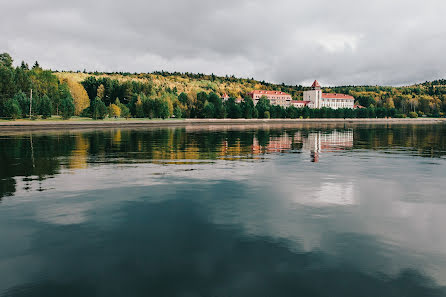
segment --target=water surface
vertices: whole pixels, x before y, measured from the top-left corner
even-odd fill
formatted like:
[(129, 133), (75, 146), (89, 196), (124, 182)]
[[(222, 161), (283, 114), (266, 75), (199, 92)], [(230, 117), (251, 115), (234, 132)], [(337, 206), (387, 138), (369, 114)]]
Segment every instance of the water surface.
[(325, 125), (210, 127), (190, 127), (142, 130), (121, 129), (0, 134), (0, 296), (374, 296), (446, 296), (446, 238), (444, 231), (446, 220), (446, 124), (430, 125)]

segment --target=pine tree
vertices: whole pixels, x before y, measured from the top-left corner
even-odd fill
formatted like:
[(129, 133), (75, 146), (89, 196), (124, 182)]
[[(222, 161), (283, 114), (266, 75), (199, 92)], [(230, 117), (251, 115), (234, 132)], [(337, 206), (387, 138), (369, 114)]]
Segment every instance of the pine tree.
[(71, 97), (65, 96), (67, 97), (62, 98), (60, 106), (60, 111), (63, 119), (66, 119), (64, 120), (71, 118), (74, 114), (75, 110), (75, 106)]
[(47, 119), (45, 118), (51, 117), (52, 112), (52, 108), (51, 101), (47, 95), (45, 95), (41, 98), (39, 106), (39, 114), (42, 115), (42, 118)]

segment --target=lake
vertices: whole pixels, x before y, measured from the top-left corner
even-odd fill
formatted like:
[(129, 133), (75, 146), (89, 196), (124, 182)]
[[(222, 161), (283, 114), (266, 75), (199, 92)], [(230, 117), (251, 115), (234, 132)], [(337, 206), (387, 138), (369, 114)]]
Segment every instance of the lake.
[(0, 132), (0, 296), (214, 296), (446, 296), (446, 125), (360, 124), (318, 125), (302, 124), (263, 126), (193, 126), (157, 129), (116, 129), (12, 133)]

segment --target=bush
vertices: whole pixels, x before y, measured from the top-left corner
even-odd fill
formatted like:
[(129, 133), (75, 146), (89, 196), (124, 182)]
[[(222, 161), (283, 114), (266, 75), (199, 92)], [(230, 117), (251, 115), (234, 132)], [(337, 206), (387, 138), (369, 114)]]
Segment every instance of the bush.
[(415, 112), (409, 112), (409, 117), (412, 118), (418, 118), (418, 114)]
[(264, 114), (263, 118), (268, 119), (270, 118), (270, 112), (269, 111), (265, 111)]
[(406, 115), (404, 114), (395, 114), (395, 116), (393, 117), (398, 118), (406, 118)]
[(75, 107), (74, 103), (72, 99), (68, 97), (64, 97), (66, 98), (62, 98), (60, 106), (60, 111), (63, 119), (67, 120), (73, 116), (75, 112)]
[(16, 119), (20, 117), (22, 113), (19, 102), (16, 100), (14, 99), (10, 99), (6, 101), (4, 105), (4, 112), (6, 116), (12, 118), (12, 119)]

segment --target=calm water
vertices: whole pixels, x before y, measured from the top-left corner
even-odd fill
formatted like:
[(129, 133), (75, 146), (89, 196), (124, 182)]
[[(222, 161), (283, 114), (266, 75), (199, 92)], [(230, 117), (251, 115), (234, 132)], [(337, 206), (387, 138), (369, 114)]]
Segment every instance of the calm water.
[(0, 296), (206, 296), (215, 297), (248, 296), (446, 296), (446, 124), (409, 126), (397, 125), (246, 127), (196, 127), (142, 130), (106, 130), (12, 134), (0, 133)]

